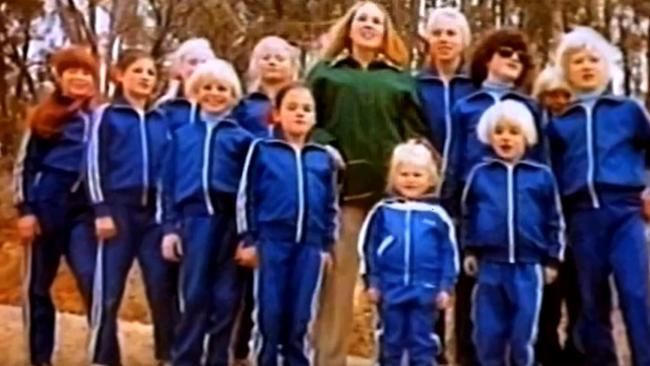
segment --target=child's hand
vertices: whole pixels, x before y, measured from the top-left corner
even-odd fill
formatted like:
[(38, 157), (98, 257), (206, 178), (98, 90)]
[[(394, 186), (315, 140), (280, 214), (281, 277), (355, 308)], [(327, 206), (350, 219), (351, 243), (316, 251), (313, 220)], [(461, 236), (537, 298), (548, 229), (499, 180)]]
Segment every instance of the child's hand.
[(478, 262), (476, 257), (472, 255), (467, 255), (469, 256), (466, 256), (463, 263), (463, 267), (466, 274), (472, 277), (476, 276), (478, 272)]
[(558, 275), (558, 270), (556, 267), (552, 266), (545, 266), (544, 268), (545, 282), (547, 284), (552, 284), (557, 279)]
[(450, 295), (445, 291), (441, 291), (436, 297), (436, 304), (438, 308), (438, 309), (443, 310), (449, 308), (450, 304)]
[(168, 234), (163, 237), (161, 248), (163, 258), (167, 260), (176, 262), (180, 261), (181, 257), (183, 256), (183, 252), (181, 242), (181, 238), (176, 234)]
[(240, 244), (235, 254), (235, 259), (237, 263), (241, 266), (251, 268), (256, 268), (258, 265), (258, 258), (255, 246), (244, 247), (242, 244)]
[(109, 239), (113, 237), (117, 234), (117, 229), (114, 222), (112, 217), (107, 216), (105, 217), (100, 217), (95, 219), (95, 224), (96, 236), (101, 240), (105, 240)]
[(650, 222), (650, 190), (645, 190), (642, 195), (643, 206), (642, 204), (643, 215), (646, 221), (646, 222)]
[(376, 304), (380, 301), (381, 295), (380, 291), (377, 289), (373, 287), (370, 287), (367, 291), (367, 295), (369, 300), (373, 303)]
[(25, 244), (31, 244), (35, 237), (41, 233), (41, 229), (37, 217), (34, 215), (27, 215), (18, 219), (17, 226), (19, 236)]
[(323, 262), (324, 272), (329, 274), (332, 270), (334, 266), (334, 262), (331, 254), (327, 252), (323, 252), (322, 251), (321, 256)]

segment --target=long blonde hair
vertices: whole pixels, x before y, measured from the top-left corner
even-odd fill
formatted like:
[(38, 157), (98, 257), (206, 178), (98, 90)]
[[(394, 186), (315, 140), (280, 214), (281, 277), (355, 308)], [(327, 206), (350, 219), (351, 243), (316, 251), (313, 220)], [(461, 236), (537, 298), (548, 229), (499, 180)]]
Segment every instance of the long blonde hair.
[(366, 4), (371, 3), (375, 5), (384, 13), (385, 19), (385, 31), (383, 49), (381, 52), (389, 61), (401, 67), (407, 67), (409, 62), (409, 52), (404, 42), (398, 33), (394, 25), (386, 8), (380, 4), (373, 1), (363, 0), (353, 5), (329, 30), (327, 36), (327, 43), (324, 48), (321, 55), (323, 59), (330, 60), (335, 58), (341, 54), (344, 50), (351, 48), (349, 37), (350, 29), (352, 21), (358, 10)]

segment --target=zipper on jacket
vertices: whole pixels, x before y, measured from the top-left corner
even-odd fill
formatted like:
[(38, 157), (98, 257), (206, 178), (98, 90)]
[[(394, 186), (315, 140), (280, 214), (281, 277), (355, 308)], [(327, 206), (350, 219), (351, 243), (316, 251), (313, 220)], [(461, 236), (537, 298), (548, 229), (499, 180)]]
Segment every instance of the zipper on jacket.
[(508, 240), (509, 248), (508, 259), (510, 263), (515, 263), (515, 234), (514, 211), (514, 188), (513, 190), (514, 182), (514, 165), (507, 164), (507, 194), (508, 212), (507, 216), (508, 222)]
[(406, 212), (405, 221), (405, 232), (404, 257), (405, 265), (404, 280), (404, 284), (407, 285), (410, 283), (411, 277), (410, 273), (411, 269), (411, 247), (411, 218), (412, 212), (409, 207)]
[(297, 221), (296, 242), (298, 243), (302, 240), (302, 236), (304, 221), (304, 214), (305, 209), (304, 196), (304, 180), (302, 164), (302, 156), (301, 149), (296, 147), (292, 146), (294, 150), (296, 159), (297, 178), (298, 188), (298, 216)]
[[(443, 151), (441, 171), (441, 177), (444, 179), (448, 164), (450, 150), (451, 136), (451, 131), (452, 127), (451, 120), (450, 104), (451, 98), (450, 94), (451, 92), (451, 83), (443, 80), (441, 80), (443, 84), (444, 93), (445, 113), (445, 138), (443, 144)], [(438, 189), (443, 185), (439, 184)]]
[(210, 156), (210, 147), (212, 134), (216, 125), (208, 123), (206, 123), (206, 134), (204, 142), (203, 154), (202, 183), (203, 193), (207, 211), (210, 215), (214, 215), (214, 208), (211, 201), (209, 190), (209, 178)]
[(145, 206), (147, 205), (148, 192), (149, 182), (149, 163), (148, 148), (146, 126), (146, 120), (145, 115), (143, 111), (137, 110), (139, 118), (139, 123), (141, 142), (142, 152), (143, 174), (143, 188), (141, 200), (142, 205)]
[(595, 168), (595, 163), (593, 133), (593, 109), (585, 105), (586, 119), (587, 150), (588, 161), (587, 184), (592, 204), (595, 209), (600, 207), (599, 200), (596, 191), (594, 182)]

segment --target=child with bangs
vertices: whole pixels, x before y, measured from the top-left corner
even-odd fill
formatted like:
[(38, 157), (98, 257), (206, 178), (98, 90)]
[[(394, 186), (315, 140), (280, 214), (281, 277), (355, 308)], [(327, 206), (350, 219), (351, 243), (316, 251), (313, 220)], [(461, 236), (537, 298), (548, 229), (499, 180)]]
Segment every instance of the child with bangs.
[(526, 151), (537, 143), (537, 131), (534, 118), (527, 105), (518, 101), (506, 100), (489, 107), (478, 122), (477, 133), (478, 140), (491, 147), (491, 155), (487, 156), (470, 171), (462, 196), (464, 263), (464, 269), (470, 276), (478, 276), (473, 298), (474, 340), (480, 365), (532, 365), (535, 360), (533, 348), (536, 336), (544, 283), (554, 281), (564, 252), (564, 229), (559, 194), (553, 175), (549, 167), (524, 158)]
[[(246, 153), (253, 138), (230, 114), (241, 97), (241, 86), (234, 68), (226, 61), (215, 59), (199, 65), (186, 82), (184, 92), (198, 103), (194, 123), (183, 125), (172, 133), (171, 147), (165, 160), (164, 185), (164, 236), (162, 246), (163, 255), (167, 260), (180, 261), (180, 288), (181, 318), (176, 330), (176, 337), (172, 353), (174, 365), (199, 365), (204, 358), (207, 365), (228, 365), (230, 345), (241, 296), (242, 278), (235, 259), (237, 244), (235, 228), (235, 198)], [(207, 336), (207, 344), (204, 352), (204, 340)]]
[(392, 197), (381, 200), (367, 215), (359, 237), (359, 253), (363, 259), (361, 272), (365, 281), (369, 297), (378, 307), (380, 318), (378, 364), (385, 366), (400, 366), (405, 353), (408, 358), (408, 365), (436, 365), (436, 356), (441, 350), (441, 343), (434, 331), (436, 319), (440, 311), (450, 307), (450, 298), (459, 270), (459, 262), (454, 225), (445, 210), (440, 205), (430, 202), (440, 181), (437, 165), (430, 144), (417, 140), (411, 140), (397, 146), (393, 151), (388, 178), (388, 190)]

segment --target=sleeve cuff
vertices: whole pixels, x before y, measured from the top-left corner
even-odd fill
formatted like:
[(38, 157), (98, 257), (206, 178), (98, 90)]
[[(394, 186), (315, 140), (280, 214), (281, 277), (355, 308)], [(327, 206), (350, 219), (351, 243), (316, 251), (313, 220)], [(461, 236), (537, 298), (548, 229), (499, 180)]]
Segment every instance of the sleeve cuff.
[(94, 209), (96, 217), (100, 218), (101, 217), (111, 217), (111, 211), (109, 205), (104, 203), (94, 204)]
[(173, 234), (179, 234), (180, 230), (180, 228), (178, 224), (174, 222), (165, 222), (167, 223), (163, 223), (163, 231), (164, 235)]
[(21, 203), (16, 207), (20, 217), (25, 216), (32, 215), (34, 214), (34, 210), (31, 205), (25, 203)]

